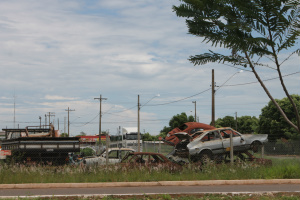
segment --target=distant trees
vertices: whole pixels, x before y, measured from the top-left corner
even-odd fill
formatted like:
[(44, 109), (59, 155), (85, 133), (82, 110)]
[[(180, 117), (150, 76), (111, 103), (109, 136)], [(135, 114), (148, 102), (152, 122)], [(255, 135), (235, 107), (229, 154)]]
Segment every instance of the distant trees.
[[(260, 133), (269, 134), (269, 140), (276, 140), (281, 138), (290, 139), (300, 139), (300, 134), (293, 128), (289, 125), (276, 108), (272, 102), (271, 100), (262, 110), (262, 112), (259, 118), (260, 118), (259, 123), (259, 131)], [(285, 112), (289, 119), (294, 123), (296, 123), (297, 119), (293, 107), (290, 103), (289, 99), (288, 98), (284, 98), (280, 100), (276, 98), (276, 101)], [(300, 96), (298, 95), (291, 95), (298, 109), (299, 111), (300, 109)]]
[(157, 141), (159, 136), (158, 135), (154, 136), (155, 135), (150, 135), (150, 133), (146, 132), (148, 133), (144, 133), (143, 136), (143, 141)]
[(60, 137), (68, 137), (68, 133), (62, 133), (61, 132)]
[(81, 131), (79, 135), (75, 136), (77, 137), (82, 136), (86, 136), (87, 134), (85, 132)]
[(244, 134), (248, 133), (252, 133), (257, 132), (259, 119), (254, 116), (253, 117), (249, 116), (242, 116), (237, 118), (237, 120), (232, 116), (226, 116), (223, 118), (218, 118), (215, 123), (216, 125), (214, 126), (219, 127), (231, 127)]
[[(269, 101), (268, 105), (262, 108), (259, 118), (248, 116), (242, 116), (237, 118), (237, 120), (232, 116), (226, 116), (223, 118), (218, 118), (216, 121), (216, 127), (224, 127), (228, 126), (235, 129), (235, 125), (237, 122), (237, 130), (241, 133), (253, 133), (268, 134), (269, 136), (268, 138), (271, 142), (282, 138), (286, 139), (299, 140), (300, 136), (299, 132), (294, 129), (284, 118), (278, 110), (272, 101)], [(289, 99), (286, 97), (282, 99), (276, 99), (276, 101), (284, 111), (289, 119), (294, 123), (298, 122), (297, 121), (297, 117), (294, 111), (293, 105), (291, 104)], [(300, 110), (300, 96), (295, 94), (291, 96), (298, 110)]]
[(193, 116), (192, 115), (188, 116), (187, 115), (187, 114), (183, 112), (180, 114), (174, 115), (169, 122), (169, 127), (167, 127), (165, 126), (160, 132), (159, 136), (164, 137), (166, 136), (168, 132), (177, 127), (187, 122), (194, 122), (195, 120)]

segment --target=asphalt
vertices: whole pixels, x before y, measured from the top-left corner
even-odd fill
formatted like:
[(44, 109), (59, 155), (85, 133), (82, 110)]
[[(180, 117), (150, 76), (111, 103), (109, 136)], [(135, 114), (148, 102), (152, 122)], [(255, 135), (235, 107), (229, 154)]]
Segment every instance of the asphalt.
[(88, 183), (41, 183), (19, 184), (0, 184), (0, 189), (39, 189), (60, 188), (87, 188), (110, 187), (135, 187), (158, 186), (199, 186), (222, 185), (248, 185), (271, 184), (300, 184), (300, 179), (251, 179), (249, 180), (212, 180), (190, 181), (165, 181), (143, 182), (110, 182)]

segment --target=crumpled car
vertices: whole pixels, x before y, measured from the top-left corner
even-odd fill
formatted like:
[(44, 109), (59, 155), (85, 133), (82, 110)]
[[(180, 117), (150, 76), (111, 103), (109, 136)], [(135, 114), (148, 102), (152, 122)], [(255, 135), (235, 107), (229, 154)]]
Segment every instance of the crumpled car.
[(170, 161), (167, 157), (162, 154), (158, 153), (146, 152), (134, 152), (126, 155), (122, 160), (120, 164), (123, 166), (131, 168), (143, 166), (148, 167), (154, 167), (167, 170), (174, 171), (182, 170), (182, 166), (176, 163)]
[[(109, 148), (108, 151), (108, 164), (113, 164), (120, 163), (123, 158), (129, 153), (135, 152), (135, 150), (130, 148)], [(98, 156), (94, 156), (84, 157), (81, 162), (87, 166), (98, 165), (105, 165), (106, 163), (106, 150), (105, 150)]]
[(264, 144), (268, 141), (268, 134), (242, 134), (232, 129), (232, 128), (227, 127), (225, 128), (217, 128), (212, 130), (200, 131), (193, 133), (195, 134), (189, 135), (188, 133), (182, 132), (176, 133), (174, 134), (181, 142), (176, 145), (175, 149), (172, 153), (167, 156), (171, 159), (177, 162), (190, 162), (188, 161), (196, 162), (201, 161), (199, 162), (205, 163), (209, 160), (222, 160), (224, 155), (229, 154), (230, 150), (230, 134), (232, 134), (233, 144), (233, 150), (235, 154), (241, 152), (245, 152), (249, 150), (254, 150), (252, 151), (257, 152), (260, 146)]
[(192, 135), (196, 132), (200, 131), (207, 130), (215, 129), (216, 128), (207, 124), (196, 122), (187, 122), (181, 125), (182, 126), (177, 127), (170, 131), (164, 139), (162, 139), (162, 141), (169, 145), (174, 146), (175, 146), (180, 142), (180, 138), (177, 137), (173, 134), (180, 132), (184, 132), (190, 135)]

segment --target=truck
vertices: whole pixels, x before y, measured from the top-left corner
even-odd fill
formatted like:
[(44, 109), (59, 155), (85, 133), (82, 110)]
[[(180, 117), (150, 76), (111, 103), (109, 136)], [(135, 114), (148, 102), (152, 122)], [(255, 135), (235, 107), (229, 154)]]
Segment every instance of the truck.
[(28, 126), (25, 128), (8, 128), (2, 129), (5, 133), (5, 138), (2, 142), (1, 151), (1, 155), (0, 159), (4, 160), (7, 162), (11, 161), (15, 162), (28, 163), (37, 163), (58, 165), (67, 164), (69, 161), (69, 154), (74, 153), (80, 152), (80, 137), (59, 137), (59, 132), (55, 130), (53, 125), (51, 124), (42, 128), (39, 126)]
[(111, 135), (110, 138), (110, 147), (117, 147), (122, 148), (120, 147), (127, 148), (131, 148), (135, 150), (136, 152), (138, 149), (138, 143), (140, 142), (140, 149), (142, 152), (142, 134), (140, 134), (140, 141), (138, 139), (138, 128), (136, 127), (124, 127), (120, 128), (120, 130), (121, 133), (118, 135)]

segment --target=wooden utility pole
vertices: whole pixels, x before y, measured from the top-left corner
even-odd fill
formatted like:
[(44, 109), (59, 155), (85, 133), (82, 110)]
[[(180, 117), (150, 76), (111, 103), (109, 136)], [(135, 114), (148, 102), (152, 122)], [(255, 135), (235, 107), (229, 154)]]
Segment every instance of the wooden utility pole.
[(74, 110), (70, 110), (68, 106), (68, 109), (64, 111), (68, 111), (68, 138), (69, 136), (69, 129), (70, 125), (69, 116), (69, 112), (71, 111), (75, 111), (75, 108)]
[(235, 112), (235, 127), (236, 131), (238, 131), (237, 128), (238, 130), (237, 119), (237, 112)]
[(215, 88), (214, 73), (214, 69), (212, 69), (212, 116), (211, 125), (214, 126), (215, 126)]
[(100, 98), (94, 98), (94, 100), (99, 100), (100, 104), (99, 119), (99, 147), (101, 147), (101, 132), (102, 132), (101, 128), (101, 124), (102, 112), (102, 107), (101, 109), (102, 105), (102, 100), (107, 100), (107, 98), (102, 98), (102, 96), (100, 93)]
[(49, 122), (49, 127), (50, 125), (51, 121), (50, 123), (50, 118), (51, 116), (55, 116), (55, 113), (53, 112), (48, 112)]
[(138, 152), (140, 152), (140, 142), (141, 138), (140, 131), (140, 99), (138, 94)]
[(191, 102), (195, 104), (195, 118), (194, 121), (197, 122), (197, 120), (196, 115), (197, 117), (196, 112), (196, 101), (193, 101)]

